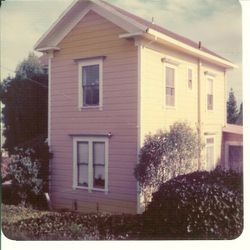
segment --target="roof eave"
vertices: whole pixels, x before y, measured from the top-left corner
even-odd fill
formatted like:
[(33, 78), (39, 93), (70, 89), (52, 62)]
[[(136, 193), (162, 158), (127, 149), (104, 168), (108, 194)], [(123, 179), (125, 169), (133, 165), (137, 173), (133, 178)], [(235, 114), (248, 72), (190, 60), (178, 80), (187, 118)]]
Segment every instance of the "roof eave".
[(151, 39), (156, 40), (163, 43), (164, 44), (172, 46), (180, 50), (197, 57), (201, 59), (203, 59), (213, 63), (226, 69), (231, 69), (238, 68), (238, 66), (228, 61), (216, 56), (210, 54), (197, 48), (195, 48), (175, 39), (172, 38), (166, 35), (152, 29), (148, 29), (146, 34), (145, 34), (147, 38)]

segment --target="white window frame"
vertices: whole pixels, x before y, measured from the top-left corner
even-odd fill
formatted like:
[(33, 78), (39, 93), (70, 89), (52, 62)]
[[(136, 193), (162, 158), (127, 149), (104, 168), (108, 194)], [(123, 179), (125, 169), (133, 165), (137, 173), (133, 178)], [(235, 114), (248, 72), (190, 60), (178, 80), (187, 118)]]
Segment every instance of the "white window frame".
[[(208, 135), (210, 136), (205, 136), (205, 160), (206, 158), (205, 163), (205, 169), (206, 171), (210, 171), (214, 169), (212, 169), (208, 169), (207, 162), (207, 148), (209, 147), (213, 147), (213, 166), (215, 169), (216, 165), (215, 167), (216, 162), (215, 159), (216, 158), (215, 155), (215, 146), (216, 142), (215, 140), (215, 136), (214, 136)], [(213, 143), (207, 143), (207, 139), (213, 139)]]
[[(174, 109), (176, 108), (177, 98), (177, 83), (176, 85), (177, 81), (177, 66), (176, 66), (173, 64), (167, 63), (162, 64), (164, 65), (164, 92), (163, 90), (164, 96), (164, 107), (168, 109)], [(175, 93), (174, 98), (175, 96), (175, 101), (173, 106), (169, 105), (168, 106), (166, 102), (167, 100), (167, 95), (166, 91), (167, 85), (166, 76), (167, 78), (166, 72), (166, 68), (170, 68), (174, 70), (174, 85)]]
[[(84, 59), (79, 61), (78, 64), (78, 75), (79, 99), (78, 103), (79, 107), (79, 110), (95, 108), (99, 108), (101, 111), (103, 107), (103, 58), (97, 58), (99, 59), (94, 58), (96, 59)], [(83, 95), (82, 76), (82, 68), (88, 66), (92, 66), (95, 65), (99, 65), (99, 105), (93, 106), (84, 106), (83, 103)]]
[[(215, 78), (210, 76), (207, 76), (206, 79), (206, 111), (209, 112), (213, 112), (215, 108), (215, 97), (214, 93), (215, 93), (214, 89), (215, 83), (214, 85), (215, 81)], [(212, 80), (213, 85), (212, 88), (213, 104), (212, 109), (208, 109), (208, 92), (209, 88), (208, 84), (209, 80)]]
[[(108, 191), (108, 166), (109, 158), (108, 160), (109, 152), (109, 139), (106, 137), (98, 136), (92, 137), (83, 136), (79, 137), (74, 137), (73, 140), (73, 189), (79, 189), (88, 190), (89, 192), (96, 191), (101, 191), (106, 193), (107, 195)], [(104, 142), (105, 146), (105, 185), (104, 189), (100, 188), (94, 188), (93, 185), (93, 143), (96, 142)], [(87, 142), (88, 144), (89, 157), (88, 174), (88, 187), (79, 186), (78, 183), (78, 177), (77, 179), (78, 174), (77, 157), (77, 153), (78, 149), (77, 148), (78, 142)]]

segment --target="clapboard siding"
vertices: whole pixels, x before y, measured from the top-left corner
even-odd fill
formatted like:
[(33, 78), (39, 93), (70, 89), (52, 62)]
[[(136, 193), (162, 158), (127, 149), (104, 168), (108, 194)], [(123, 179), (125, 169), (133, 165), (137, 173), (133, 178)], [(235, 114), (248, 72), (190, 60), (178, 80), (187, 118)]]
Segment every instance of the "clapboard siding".
[[(72, 208), (72, 201), (77, 200), (79, 210), (95, 212), (97, 202), (100, 210), (119, 213), (123, 212), (130, 213), (136, 213), (136, 182), (133, 173), (136, 162), (137, 136), (137, 81), (138, 77), (137, 66), (137, 49), (133, 41), (119, 39), (119, 35), (124, 33), (124, 31), (95, 13), (91, 10), (59, 44), (60, 51), (56, 52), (52, 61), (51, 112), (51, 142), (54, 155), (52, 162), (52, 183), (51, 187), (52, 203), (55, 208)], [(109, 144), (109, 179), (108, 194), (94, 191), (90, 193), (85, 190), (76, 190), (72, 189), (73, 181), (73, 144), (71, 134), (107, 134), (109, 131), (113, 134)], [(105, 56), (103, 63), (103, 109), (84, 109), (79, 112), (78, 103), (78, 64), (73, 60), (79, 58), (87, 58), (97, 56)]]

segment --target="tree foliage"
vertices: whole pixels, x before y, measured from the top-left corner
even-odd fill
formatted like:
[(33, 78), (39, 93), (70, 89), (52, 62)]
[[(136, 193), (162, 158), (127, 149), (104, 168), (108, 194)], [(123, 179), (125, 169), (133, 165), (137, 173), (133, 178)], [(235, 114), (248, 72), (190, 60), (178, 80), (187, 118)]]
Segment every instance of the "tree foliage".
[(236, 122), (237, 125), (243, 125), (243, 103), (241, 103), (240, 108)]
[[(34, 59), (32, 56), (30, 61), (24, 60), (19, 69), (22, 74), (17, 72), (17, 76), (14, 78), (8, 78), (4, 80), (0, 87), (0, 99), (3, 104), (2, 115), (4, 126), (4, 133), (5, 139), (4, 148), (11, 153), (15, 147), (38, 136), (47, 134), (48, 89), (47, 90), (48, 82), (48, 75), (37, 73), (41, 71), (36, 69), (40, 67), (33, 66), (34, 73), (29, 66)], [(32, 77), (29, 79), (24, 79), (25, 73), (26, 71), (26, 76)]]
[(136, 167), (135, 172), (135, 176), (143, 189), (148, 188), (155, 190), (163, 183), (168, 180), (179, 175), (188, 173), (197, 170), (199, 148), (203, 146), (202, 145), (199, 140), (198, 133), (195, 131), (185, 123), (181, 123), (177, 122), (172, 125), (169, 132), (165, 131), (161, 131), (154, 135), (148, 135), (140, 152), (139, 164)]
[(229, 97), (227, 103), (227, 123), (231, 124), (235, 124), (237, 120), (238, 117), (237, 102), (232, 88), (229, 93)]
[(26, 59), (25, 59), (19, 64), (18, 65), (16, 69), (16, 78), (19, 79), (31, 79), (35, 76), (38, 75), (43, 74), (43, 68), (40, 62), (38, 57), (32, 52), (31, 51)]

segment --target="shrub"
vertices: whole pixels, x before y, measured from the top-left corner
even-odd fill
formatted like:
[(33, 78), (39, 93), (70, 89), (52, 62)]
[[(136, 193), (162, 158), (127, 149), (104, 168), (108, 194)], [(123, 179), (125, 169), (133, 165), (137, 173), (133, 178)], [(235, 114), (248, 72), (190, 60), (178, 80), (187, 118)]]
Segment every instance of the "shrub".
[[(45, 200), (43, 196), (43, 193), (48, 191), (49, 161), (50, 155), (47, 144), (43, 142), (39, 141), (38, 142), (29, 144), (32, 148), (27, 145), (23, 145), (23, 147), (15, 148), (13, 155), (11, 155), (9, 167), (9, 176), (12, 183), (11, 188), (10, 195), (13, 200), (6, 203), (10, 204), (14, 204), (23, 203), (26, 205), (31, 205), (36, 208), (45, 207)], [(2, 196), (5, 196), (4, 192)]]
[(242, 183), (242, 175), (234, 173), (222, 173), (215, 171), (210, 173), (206, 172), (197, 172), (190, 174), (177, 177), (161, 185), (158, 192), (153, 194), (153, 199), (144, 214), (145, 218), (145, 228), (147, 228), (149, 234), (155, 237), (162, 238), (166, 237), (177, 239), (231, 239), (235, 238), (241, 234), (243, 227), (243, 206)]
[(198, 137), (198, 133), (195, 131), (185, 123), (177, 123), (170, 127), (170, 131), (161, 131), (154, 135), (148, 135), (140, 152), (139, 164), (135, 167), (135, 176), (143, 190), (150, 189), (156, 191), (160, 185), (170, 179), (179, 175), (188, 173), (197, 170), (198, 156), (199, 148), (202, 147)]

